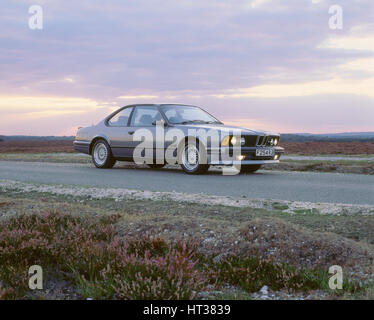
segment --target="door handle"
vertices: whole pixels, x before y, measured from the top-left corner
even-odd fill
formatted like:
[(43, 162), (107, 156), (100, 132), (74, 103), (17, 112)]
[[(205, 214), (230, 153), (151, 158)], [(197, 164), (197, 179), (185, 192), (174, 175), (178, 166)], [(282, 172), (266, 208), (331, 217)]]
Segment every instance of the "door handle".
[(129, 131), (129, 133), (128, 131), (129, 135), (133, 135), (135, 131)]

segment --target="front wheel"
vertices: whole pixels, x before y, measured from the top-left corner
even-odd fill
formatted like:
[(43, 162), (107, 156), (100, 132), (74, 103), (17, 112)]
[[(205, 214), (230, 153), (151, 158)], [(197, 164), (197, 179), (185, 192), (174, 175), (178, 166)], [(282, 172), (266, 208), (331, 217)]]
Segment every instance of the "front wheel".
[(206, 161), (207, 161), (206, 152), (202, 146), (200, 151), (198, 142), (193, 143), (186, 143), (181, 153), (180, 158), (180, 164), (185, 173), (190, 174), (201, 174), (207, 172), (209, 168), (209, 166)]
[(115, 165), (116, 161), (113, 157), (111, 151), (110, 147), (106, 141), (102, 139), (96, 141), (92, 149), (92, 158), (94, 165), (98, 168), (102, 169), (107, 168), (111, 168)]
[(240, 172), (241, 173), (253, 173), (260, 169), (261, 167), (261, 165), (241, 165)]

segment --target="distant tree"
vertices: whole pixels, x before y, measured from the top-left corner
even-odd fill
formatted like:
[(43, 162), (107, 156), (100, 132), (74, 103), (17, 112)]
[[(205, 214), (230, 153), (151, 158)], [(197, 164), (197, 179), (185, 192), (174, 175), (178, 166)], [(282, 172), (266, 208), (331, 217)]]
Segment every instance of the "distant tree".
[(1, 138), (0, 137), (0, 142), (3, 142), (5, 140)]

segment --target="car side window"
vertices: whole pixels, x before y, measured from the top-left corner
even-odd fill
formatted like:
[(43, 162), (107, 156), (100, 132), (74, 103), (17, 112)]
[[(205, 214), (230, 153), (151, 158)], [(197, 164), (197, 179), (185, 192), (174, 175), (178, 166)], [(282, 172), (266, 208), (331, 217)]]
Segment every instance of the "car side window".
[(129, 107), (122, 110), (111, 118), (108, 122), (109, 125), (115, 127), (124, 127), (128, 126), (128, 121), (130, 117), (133, 107)]
[(141, 127), (146, 126), (152, 126), (153, 121), (160, 121), (162, 118), (160, 113), (156, 107), (147, 107), (137, 106), (135, 109), (131, 119), (131, 126)]

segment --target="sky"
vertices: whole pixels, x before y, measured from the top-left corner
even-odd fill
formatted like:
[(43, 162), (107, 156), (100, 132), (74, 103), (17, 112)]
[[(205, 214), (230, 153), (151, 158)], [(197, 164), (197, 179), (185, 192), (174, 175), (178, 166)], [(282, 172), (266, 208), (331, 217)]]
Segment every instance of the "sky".
[[(74, 135), (77, 127), (95, 124), (121, 106), (136, 103), (182, 103), (199, 105), (227, 124), (284, 133), (289, 132), (329, 133), (374, 131), (374, 0), (184, 0), (79, 0), (2, 0), (0, 14), (0, 135)], [(42, 29), (33, 29), (28, 25), (34, 14), (28, 10), (33, 5), (39, 5), (43, 11)], [(333, 4), (342, 8), (342, 19), (335, 20), (336, 11), (328, 12)]]

